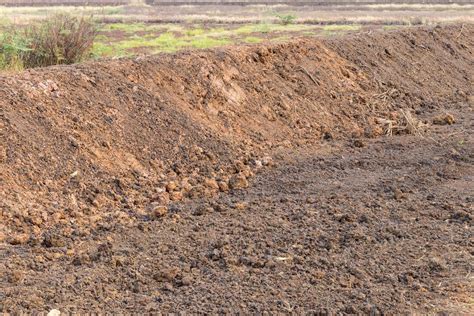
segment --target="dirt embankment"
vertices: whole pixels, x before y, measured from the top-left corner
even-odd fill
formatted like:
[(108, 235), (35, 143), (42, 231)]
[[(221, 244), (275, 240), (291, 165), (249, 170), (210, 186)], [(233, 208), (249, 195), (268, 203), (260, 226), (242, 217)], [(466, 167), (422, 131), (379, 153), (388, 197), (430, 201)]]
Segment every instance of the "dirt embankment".
[(18, 75), (0, 77), (0, 124), (2, 131), (0, 149), (0, 240), (16, 244), (49, 242), (51, 233), (74, 239), (87, 235), (104, 224), (135, 225), (137, 220), (159, 216), (168, 202), (213, 195), (218, 192), (247, 186), (252, 174), (271, 163), (270, 157), (274, 148), (306, 146), (343, 137), (357, 138), (378, 136), (384, 132), (380, 118), (396, 118), (398, 108), (409, 108), (415, 112), (440, 105), (472, 102), (473, 54), (474, 27), (466, 25), (356, 35), (339, 39), (317, 40), (300, 40), (285, 44), (272, 44), (249, 47), (232, 47), (209, 51), (197, 51), (143, 58), (114, 60), (26, 71)]

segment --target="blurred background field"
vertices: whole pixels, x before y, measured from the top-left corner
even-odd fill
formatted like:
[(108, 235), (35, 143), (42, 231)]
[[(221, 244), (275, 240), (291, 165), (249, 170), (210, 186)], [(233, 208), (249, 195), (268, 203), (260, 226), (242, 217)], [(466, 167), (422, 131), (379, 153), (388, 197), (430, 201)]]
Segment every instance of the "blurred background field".
[[(41, 1), (56, 4), (52, 6), (37, 5), (15, 6), (0, 6), (0, 40), (10, 33), (61, 13), (92, 19), (97, 27), (97, 33), (88, 58), (114, 57), (171, 52), (189, 48), (200, 49), (235, 44), (254, 44), (266, 41), (279, 42), (297, 37), (336, 36), (353, 32), (369, 32), (375, 30), (389, 30), (408, 26), (458, 22), (467, 23), (474, 23), (474, 4), (370, 4), (318, 5), (287, 5), (283, 4), (269, 5), (159, 5), (148, 5), (154, 1), (126, 0), (96, 0), (80, 6), (81, 0), (75, 0), (74, 5), (58, 5), (72, 3), (67, 0), (19, 0), (16, 4)], [(0, 4), (12, 4), (11, 0), (0, 0)]]

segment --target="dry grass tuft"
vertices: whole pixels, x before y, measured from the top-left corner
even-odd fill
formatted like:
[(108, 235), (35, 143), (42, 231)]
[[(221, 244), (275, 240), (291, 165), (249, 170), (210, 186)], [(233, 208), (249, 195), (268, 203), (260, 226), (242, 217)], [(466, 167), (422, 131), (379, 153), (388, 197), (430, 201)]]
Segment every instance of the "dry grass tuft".
[(424, 123), (413, 115), (410, 110), (404, 109), (400, 109), (396, 114), (394, 118), (390, 119), (378, 118), (377, 122), (383, 126), (384, 132), (387, 136), (407, 134), (422, 136), (426, 131), (428, 125)]

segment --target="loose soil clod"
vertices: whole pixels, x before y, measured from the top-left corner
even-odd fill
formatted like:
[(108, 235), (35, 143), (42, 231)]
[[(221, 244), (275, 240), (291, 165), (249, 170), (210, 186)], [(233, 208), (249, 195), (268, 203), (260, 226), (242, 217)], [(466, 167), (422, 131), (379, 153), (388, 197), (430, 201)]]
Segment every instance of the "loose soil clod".
[(451, 125), (455, 123), (454, 115), (447, 113), (440, 115), (433, 118), (433, 124), (440, 125)]

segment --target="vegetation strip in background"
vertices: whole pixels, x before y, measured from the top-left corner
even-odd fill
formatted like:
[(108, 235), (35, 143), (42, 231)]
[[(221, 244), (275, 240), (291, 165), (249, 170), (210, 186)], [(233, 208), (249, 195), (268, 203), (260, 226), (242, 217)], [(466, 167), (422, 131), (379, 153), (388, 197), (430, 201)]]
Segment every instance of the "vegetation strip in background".
[[(265, 41), (283, 42), (298, 36), (330, 36), (367, 29), (389, 30), (401, 26), (393, 16), (383, 16), (382, 20), (377, 16), (386, 6), (376, 6), (357, 18), (353, 16), (348, 19), (342, 15), (348, 10), (342, 10), (328, 16), (324, 10), (320, 11), (303, 10), (289, 6), (252, 6), (233, 8), (223, 11), (219, 8), (211, 10), (206, 7), (191, 10), (185, 6), (176, 12), (162, 8), (158, 12), (156, 7), (138, 4), (132, 6), (78, 7), (0, 7), (0, 70), (18, 71), (26, 68), (44, 66), (55, 64), (69, 64), (93, 58), (128, 56), (166, 52), (175, 52), (182, 49), (196, 49), (209, 48), (232, 44), (256, 44)], [(403, 25), (434, 23), (444, 17), (437, 15), (433, 21), (427, 16), (422, 18), (408, 14), (403, 16)], [(418, 10), (435, 10), (439, 7), (413, 6), (389, 6), (390, 9), (407, 10), (412, 7)], [(461, 11), (459, 7), (451, 5), (442, 8), (451, 12)], [(473, 6), (462, 6), (463, 12), (472, 10)], [(58, 14), (67, 18), (57, 19)]]

